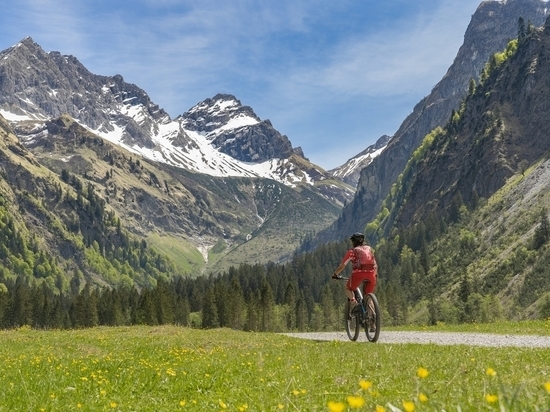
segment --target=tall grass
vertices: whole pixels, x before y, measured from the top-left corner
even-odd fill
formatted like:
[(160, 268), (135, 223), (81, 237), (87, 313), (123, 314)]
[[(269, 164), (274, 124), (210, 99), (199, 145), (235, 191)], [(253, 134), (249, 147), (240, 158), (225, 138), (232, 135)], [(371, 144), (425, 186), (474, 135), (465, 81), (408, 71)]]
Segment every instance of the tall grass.
[(39, 331), (27, 329), (0, 332), (0, 411), (220, 411), (328, 411), (360, 410), (365, 411), (498, 411), (550, 410), (550, 349), (492, 348), (406, 344), (402, 345), (307, 341), (275, 334), (248, 333), (222, 329), (203, 331), (171, 326), (155, 327), (140, 327), (99, 328), (71, 331)]

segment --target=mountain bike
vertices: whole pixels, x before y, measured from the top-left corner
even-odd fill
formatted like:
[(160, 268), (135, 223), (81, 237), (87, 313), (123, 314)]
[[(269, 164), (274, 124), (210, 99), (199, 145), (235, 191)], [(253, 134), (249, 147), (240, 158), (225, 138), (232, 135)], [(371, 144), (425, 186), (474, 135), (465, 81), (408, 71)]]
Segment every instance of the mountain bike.
[[(351, 301), (347, 300), (344, 311), (346, 332), (350, 340), (355, 341), (359, 338), (360, 327), (364, 328), (368, 342), (377, 342), (380, 332), (380, 310), (377, 298), (373, 293), (369, 293), (364, 296), (363, 291), (365, 281), (363, 281), (358, 288), (354, 290), (355, 297), (357, 304), (351, 308)], [(336, 279), (343, 280), (348, 280), (347, 277), (338, 276)]]

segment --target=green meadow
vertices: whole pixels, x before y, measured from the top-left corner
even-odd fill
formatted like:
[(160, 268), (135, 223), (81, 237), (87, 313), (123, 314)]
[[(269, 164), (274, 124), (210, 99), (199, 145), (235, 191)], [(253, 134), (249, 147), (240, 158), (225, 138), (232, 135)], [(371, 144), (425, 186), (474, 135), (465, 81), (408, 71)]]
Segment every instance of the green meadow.
[[(224, 329), (200, 330), (173, 326), (153, 327), (135, 326), (59, 331), (41, 331), (28, 328), (0, 332), (0, 411), (322, 411), (550, 411), (550, 349), (502, 348), (346, 342), (319, 342), (294, 338), (272, 333), (250, 333)], [(541, 321), (530, 326), (547, 335), (549, 321)], [(517, 324), (508, 324), (509, 330), (517, 330)]]

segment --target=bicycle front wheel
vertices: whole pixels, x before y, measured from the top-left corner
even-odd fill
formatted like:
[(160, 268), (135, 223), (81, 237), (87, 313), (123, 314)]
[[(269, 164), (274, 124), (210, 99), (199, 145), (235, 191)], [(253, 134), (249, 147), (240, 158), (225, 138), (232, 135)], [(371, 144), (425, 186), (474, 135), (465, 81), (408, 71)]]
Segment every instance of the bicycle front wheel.
[(345, 325), (346, 331), (348, 336), (351, 341), (355, 341), (358, 339), (360, 330), (360, 323), (358, 317), (354, 314), (352, 316), (349, 299), (345, 305), (344, 311), (345, 321)]
[(380, 310), (378, 302), (376, 297), (372, 292), (366, 295), (365, 299), (366, 321), (364, 325), (367, 339), (371, 342), (375, 342), (378, 341), (380, 330), (381, 321), (380, 318)]

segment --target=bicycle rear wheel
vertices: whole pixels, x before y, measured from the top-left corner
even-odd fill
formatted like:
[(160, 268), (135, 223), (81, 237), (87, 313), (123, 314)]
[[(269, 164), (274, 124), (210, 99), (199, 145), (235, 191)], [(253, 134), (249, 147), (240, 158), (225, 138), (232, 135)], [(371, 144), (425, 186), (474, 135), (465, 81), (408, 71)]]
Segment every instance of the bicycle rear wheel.
[(376, 296), (372, 293), (370, 293), (365, 296), (366, 321), (364, 326), (367, 339), (371, 342), (375, 342), (378, 340), (380, 332), (380, 310), (378, 302)]
[(351, 309), (349, 299), (346, 303), (344, 308), (345, 312), (344, 314), (345, 318), (345, 328), (348, 336), (351, 341), (355, 341), (358, 339), (360, 330), (360, 323), (356, 315), (351, 315)]

